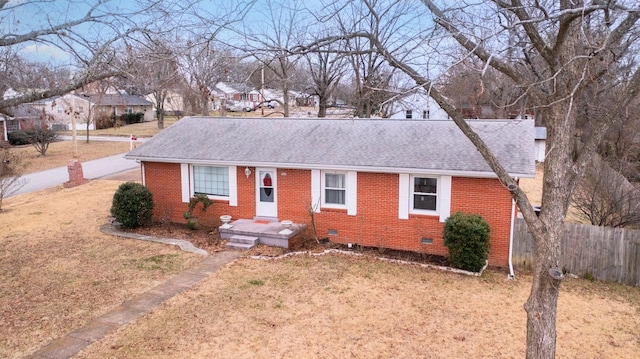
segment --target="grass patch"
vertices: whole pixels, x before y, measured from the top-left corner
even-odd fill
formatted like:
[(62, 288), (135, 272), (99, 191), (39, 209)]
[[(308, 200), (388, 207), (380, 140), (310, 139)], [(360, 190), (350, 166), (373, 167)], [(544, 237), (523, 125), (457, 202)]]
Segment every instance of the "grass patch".
[(138, 269), (154, 271), (161, 271), (164, 273), (173, 272), (180, 267), (179, 258), (178, 254), (162, 254), (140, 259), (132, 259), (131, 263), (135, 265)]

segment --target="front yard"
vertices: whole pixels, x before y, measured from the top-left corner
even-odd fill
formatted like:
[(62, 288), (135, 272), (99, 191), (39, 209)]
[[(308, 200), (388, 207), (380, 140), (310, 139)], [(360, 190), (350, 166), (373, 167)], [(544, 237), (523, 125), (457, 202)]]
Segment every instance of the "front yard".
[(189, 267), (201, 259), (198, 255), (182, 252), (171, 246), (115, 238), (101, 233), (98, 228), (108, 221), (111, 199), (120, 181), (94, 181), (85, 185), (70, 189), (57, 188), (5, 199), (0, 218), (0, 358), (18, 358), (86, 323), (89, 319), (100, 315), (135, 295), (155, 286), (161, 281)]
[[(186, 293), (167, 302), (156, 311), (79, 353), (81, 358), (109, 357), (128, 358), (186, 357), (193, 358), (520, 358), (525, 354), (526, 318), (523, 306), (531, 285), (530, 276), (522, 275), (515, 281), (508, 281), (504, 271), (491, 270), (480, 278), (423, 269), (416, 266), (393, 264), (373, 259), (339, 255), (300, 256), (268, 261), (244, 258), (218, 272)], [(558, 358), (633, 358), (640, 350), (640, 289), (568, 279), (563, 284), (558, 313)]]

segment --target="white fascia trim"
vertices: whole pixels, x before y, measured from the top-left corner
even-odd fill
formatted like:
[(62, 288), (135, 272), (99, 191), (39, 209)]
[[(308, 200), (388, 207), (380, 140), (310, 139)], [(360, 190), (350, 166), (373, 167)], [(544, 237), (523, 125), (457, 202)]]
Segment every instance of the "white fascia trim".
[[(228, 161), (195, 160), (193, 159), (175, 159), (148, 157), (125, 155), (125, 159), (151, 162), (174, 163), (186, 163), (202, 165), (222, 165), (226, 166), (280, 168), (290, 169), (317, 170), (353, 171), (358, 172), (383, 173), (395, 173), (418, 174), (432, 175), (436, 176), (445, 175), (455, 177), (490, 178), (497, 178), (496, 173), (489, 171), (465, 171), (434, 169), (395, 167), (376, 167), (335, 165), (327, 164), (311, 164), (268, 162)], [(509, 173), (510, 177), (529, 178), (535, 178), (535, 172), (531, 173)]]

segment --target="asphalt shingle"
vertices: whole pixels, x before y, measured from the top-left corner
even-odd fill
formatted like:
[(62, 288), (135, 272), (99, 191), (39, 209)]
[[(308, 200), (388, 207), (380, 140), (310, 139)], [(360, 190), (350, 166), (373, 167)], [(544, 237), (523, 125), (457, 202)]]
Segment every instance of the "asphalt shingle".
[[(413, 172), (462, 174), (482, 176), (493, 173), (480, 154), (452, 120), (406, 121), (375, 119), (214, 118), (210, 117), (189, 117), (180, 120), (125, 156), (129, 159), (163, 162), (226, 164), (282, 167), (286, 168), (349, 169), (377, 172)], [(530, 177), (535, 175), (534, 146), (534, 125), (532, 120), (470, 120), (469, 124), (487, 144), (510, 174), (515, 176)]]

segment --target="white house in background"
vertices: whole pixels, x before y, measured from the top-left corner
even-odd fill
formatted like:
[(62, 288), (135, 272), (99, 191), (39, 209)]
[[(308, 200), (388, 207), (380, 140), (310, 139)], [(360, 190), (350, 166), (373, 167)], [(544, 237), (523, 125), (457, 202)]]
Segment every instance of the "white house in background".
[(254, 108), (260, 104), (262, 100), (261, 97), (260, 92), (253, 88), (243, 83), (237, 83), (219, 82), (209, 89), (212, 100), (212, 110), (218, 110), (228, 105), (241, 103), (249, 107)]
[[(182, 95), (174, 91), (168, 90), (164, 100), (163, 106), (165, 114), (174, 115), (182, 115), (184, 112), (184, 100)], [(145, 99), (153, 104), (154, 115), (157, 110), (155, 95), (152, 93), (145, 96)]]
[(449, 119), (449, 117), (446, 113), (432, 98), (428, 96), (424, 89), (420, 88), (398, 96), (389, 104), (388, 110), (389, 118), (394, 119), (404, 119), (419, 120), (423, 119), (427, 120), (432, 119), (436, 120)]
[(546, 127), (535, 127), (535, 146), (534, 144), (535, 152), (535, 160), (538, 162), (544, 162), (546, 153), (546, 143), (547, 131)]
[(154, 120), (154, 116), (152, 103), (139, 96), (132, 95), (112, 94), (66, 94), (64, 96), (52, 99), (47, 99), (28, 104), (44, 112), (53, 119), (53, 127), (57, 129), (72, 129), (72, 124), (75, 117), (77, 130), (95, 129), (97, 121), (106, 118), (111, 118), (114, 114), (117, 118), (123, 114), (132, 113), (144, 113), (143, 121), (145, 122)]

